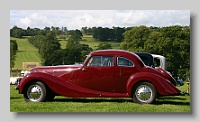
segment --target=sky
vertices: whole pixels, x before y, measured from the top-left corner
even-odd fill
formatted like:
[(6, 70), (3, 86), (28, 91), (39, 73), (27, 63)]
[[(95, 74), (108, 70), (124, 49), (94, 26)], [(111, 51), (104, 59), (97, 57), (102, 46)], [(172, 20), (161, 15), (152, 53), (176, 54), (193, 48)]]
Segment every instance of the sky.
[(10, 10), (10, 29), (14, 26), (21, 27), (19, 28), (27, 29), (27, 27), (44, 29), (46, 27), (52, 27), (50, 26), (59, 27), (65, 27), (69, 30), (81, 29), (83, 27), (107, 27), (112, 28), (113, 26), (118, 27), (127, 27), (145, 25), (149, 27), (150, 26), (160, 27), (176, 25), (187, 26), (191, 25), (190, 24), (190, 11), (188, 10)]

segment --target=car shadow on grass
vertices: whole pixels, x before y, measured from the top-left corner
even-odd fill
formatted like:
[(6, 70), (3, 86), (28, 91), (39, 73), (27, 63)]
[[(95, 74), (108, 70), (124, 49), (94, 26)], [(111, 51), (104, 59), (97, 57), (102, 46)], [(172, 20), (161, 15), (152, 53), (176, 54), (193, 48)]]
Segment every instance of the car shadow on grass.
[(11, 96), (10, 99), (22, 99), (22, 97), (15, 97)]
[(187, 98), (175, 96), (169, 96), (165, 97), (161, 97), (156, 100), (155, 103), (152, 104), (160, 105), (164, 104), (179, 105), (184, 105), (189, 106), (190, 105), (190, 101), (188, 100), (187, 99)]
[(179, 105), (190, 106), (190, 102), (176, 101), (170, 101), (166, 100), (164, 101), (154, 101), (156, 102), (152, 104), (157, 105), (161, 105), (166, 104), (175, 105)]
[[(95, 103), (110, 102), (124, 103), (125, 102), (134, 103), (132, 99), (124, 98), (115, 99), (109, 98), (57, 98), (52, 101), (54, 102), (72, 102), (87, 103)], [(186, 98), (174, 97), (162, 97), (158, 98), (153, 104), (154, 105), (171, 104), (169, 105), (182, 105), (189, 106), (190, 104)]]
[(108, 102), (116, 102), (120, 103), (127, 102), (133, 102), (132, 99), (122, 99), (124, 98), (120, 99), (116, 99), (104, 98), (57, 98), (52, 101), (54, 102), (77, 102), (84, 103), (88, 103), (95, 102), (93, 103)]

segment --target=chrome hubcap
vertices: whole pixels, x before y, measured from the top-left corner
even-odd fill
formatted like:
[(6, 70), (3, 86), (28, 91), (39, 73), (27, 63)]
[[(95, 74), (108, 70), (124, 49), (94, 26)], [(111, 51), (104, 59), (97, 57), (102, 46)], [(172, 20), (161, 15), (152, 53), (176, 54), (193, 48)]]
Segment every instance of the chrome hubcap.
[(36, 101), (41, 98), (42, 94), (41, 87), (37, 85), (33, 85), (31, 86), (30, 86), (27, 92), (27, 94), (28, 98), (32, 101)]
[(152, 91), (150, 87), (146, 85), (143, 85), (139, 86), (136, 90), (135, 94), (138, 100), (142, 102), (145, 102), (149, 100), (152, 96)]

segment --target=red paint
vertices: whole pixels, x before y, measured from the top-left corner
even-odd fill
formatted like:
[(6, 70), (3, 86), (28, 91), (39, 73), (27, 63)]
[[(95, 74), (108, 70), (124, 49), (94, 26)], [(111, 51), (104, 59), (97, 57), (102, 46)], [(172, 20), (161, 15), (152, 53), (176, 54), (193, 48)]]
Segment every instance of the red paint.
[[(67, 65), (55, 66), (39, 67), (32, 69), (30, 74), (27, 75), (21, 80), (19, 88), (20, 93), (22, 93), (27, 83), (34, 81), (41, 81), (45, 83), (50, 89), (59, 95), (69, 97), (132, 97), (132, 89), (137, 82), (147, 81), (152, 83), (156, 88), (158, 93), (162, 95), (173, 95), (181, 93), (177, 88), (168, 81), (174, 79), (168, 75), (167, 76), (162, 74), (166, 72), (165, 70), (160, 70), (148, 67), (146, 67), (139, 57), (135, 54), (131, 52), (120, 50), (103, 50), (101, 51), (96, 51), (89, 54), (85, 61), (83, 65)], [(109, 59), (114, 59), (108, 64), (112, 66), (88, 66), (92, 56), (103, 56)], [(122, 57), (129, 60), (126, 61), (131, 65), (131, 61), (133, 64), (133, 66), (117, 66), (118, 57)]]

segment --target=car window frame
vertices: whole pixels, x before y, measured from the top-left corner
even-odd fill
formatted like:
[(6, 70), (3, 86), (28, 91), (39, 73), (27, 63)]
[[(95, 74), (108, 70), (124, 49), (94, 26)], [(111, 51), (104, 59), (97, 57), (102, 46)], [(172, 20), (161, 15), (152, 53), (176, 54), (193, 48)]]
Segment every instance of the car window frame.
[[(135, 67), (135, 63), (129, 59), (122, 56), (117, 56), (117, 58), (116, 65), (120, 67)], [(123, 59), (127, 60), (133, 64), (132, 66), (125, 65), (121, 65), (117, 64), (120, 62), (118, 62), (119, 58), (123, 58)]]
[[(114, 56), (110, 55), (93, 55), (95, 56), (91, 56), (88, 61), (86, 65), (88, 67), (113, 67), (114, 65)], [(89, 65), (87, 64), (91, 64), (90, 60), (95, 57), (100, 57), (101, 58), (100, 61), (101, 59), (100, 65)], [(112, 58), (112, 60), (111, 65), (103, 65), (103, 59), (104, 57), (108, 57)]]

